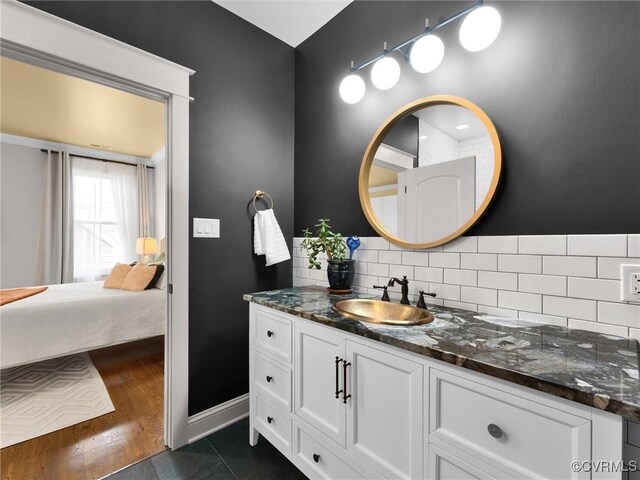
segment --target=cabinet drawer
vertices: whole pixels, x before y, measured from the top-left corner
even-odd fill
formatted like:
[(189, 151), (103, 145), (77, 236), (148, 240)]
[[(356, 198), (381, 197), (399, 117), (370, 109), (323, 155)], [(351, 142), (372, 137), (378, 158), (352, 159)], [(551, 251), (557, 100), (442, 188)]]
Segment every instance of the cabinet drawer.
[(288, 362), (291, 362), (292, 323), (289, 319), (277, 316), (257, 310), (253, 318), (254, 324), (253, 328), (254, 336), (253, 340), (255, 346), (280, 358)]
[(257, 395), (255, 398), (255, 416), (254, 420), (260, 432), (274, 445), (286, 451), (290, 451), (292, 426), (291, 416), (273, 405), (272, 403)]
[(256, 353), (254, 359), (254, 383), (259, 393), (289, 411), (291, 408), (291, 370), (283, 367), (268, 359), (263, 355)]
[(591, 424), (590, 420), (497, 389), (496, 385), (479, 383), (433, 369), (430, 376), (431, 394), (430, 417), (430, 442), (441, 441), (477, 457), (501, 470), (508, 471), (521, 478), (556, 478), (560, 479), (581, 478), (589, 474), (571, 472), (571, 461), (591, 459)]
[(454, 450), (450, 451), (430, 445), (428, 459), (428, 480), (506, 480), (509, 478), (507, 474), (480, 462), (476, 459), (470, 457), (462, 452)]
[(295, 456), (301, 465), (304, 473), (313, 479), (348, 480), (364, 479), (366, 478), (355, 470), (347, 463), (334, 453), (321, 441), (297, 425), (296, 429)]

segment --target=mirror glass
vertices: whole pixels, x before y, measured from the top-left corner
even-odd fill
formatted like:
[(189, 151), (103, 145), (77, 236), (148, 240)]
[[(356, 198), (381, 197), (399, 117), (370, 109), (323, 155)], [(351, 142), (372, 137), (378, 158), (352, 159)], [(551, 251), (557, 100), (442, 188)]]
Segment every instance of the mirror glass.
[(499, 171), (499, 158), (496, 154), (497, 135), (492, 136), (493, 124), (486, 118), (489, 125), (474, 111), (463, 106), (451, 104), (430, 104), (399, 117), (390, 129), (383, 129), (364, 161), (371, 163), (367, 178), (361, 180), (361, 189), (365, 187), (370, 207), (364, 209), (373, 226), (388, 239), (415, 247), (428, 247), (450, 240), (473, 224), (480, 210), (486, 207), (485, 200), (494, 190), (497, 183), (496, 166)]

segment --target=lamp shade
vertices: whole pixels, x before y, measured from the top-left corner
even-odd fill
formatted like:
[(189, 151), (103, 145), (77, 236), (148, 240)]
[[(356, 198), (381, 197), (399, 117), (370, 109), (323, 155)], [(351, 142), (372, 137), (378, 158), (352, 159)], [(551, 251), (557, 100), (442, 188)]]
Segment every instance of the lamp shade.
[(158, 253), (158, 248), (157, 239), (150, 237), (145, 237), (141, 238), (138, 238), (136, 242), (136, 253), (139, 255), (150, 255)]

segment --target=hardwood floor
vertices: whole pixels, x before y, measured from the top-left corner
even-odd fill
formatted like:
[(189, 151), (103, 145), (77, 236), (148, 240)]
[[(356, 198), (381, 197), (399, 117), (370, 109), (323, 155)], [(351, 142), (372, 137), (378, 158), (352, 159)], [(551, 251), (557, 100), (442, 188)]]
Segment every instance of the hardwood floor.
[(165, 450), (163, 438), (164, 340), (161, 336), (89, 352), (91, 358), (101, 375), (114, 405), (115, 411), (97, 418), (0, 450), (0, 472), (2, 480), (55, 479), (76, 480), (97, 479)]

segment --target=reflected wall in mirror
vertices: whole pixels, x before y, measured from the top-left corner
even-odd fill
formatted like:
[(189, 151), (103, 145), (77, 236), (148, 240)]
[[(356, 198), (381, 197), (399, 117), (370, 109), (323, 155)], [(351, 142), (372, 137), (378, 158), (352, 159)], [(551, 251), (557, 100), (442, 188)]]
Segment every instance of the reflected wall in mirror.
[(373, 228), (381, 235), (394, 243), (410, 248), (427, 248), (445, 243), (462, 234), (477, 221), (488, 206), (497, 186), (501, 169), (501, 151), (496, 129), (487, 115), (476, 105), (462, 98), (450, 96), (433, 96), (415, 101), (396, 112), (379, 128), (366, 151), (360, 171), (360, 197), (364, 212)]

